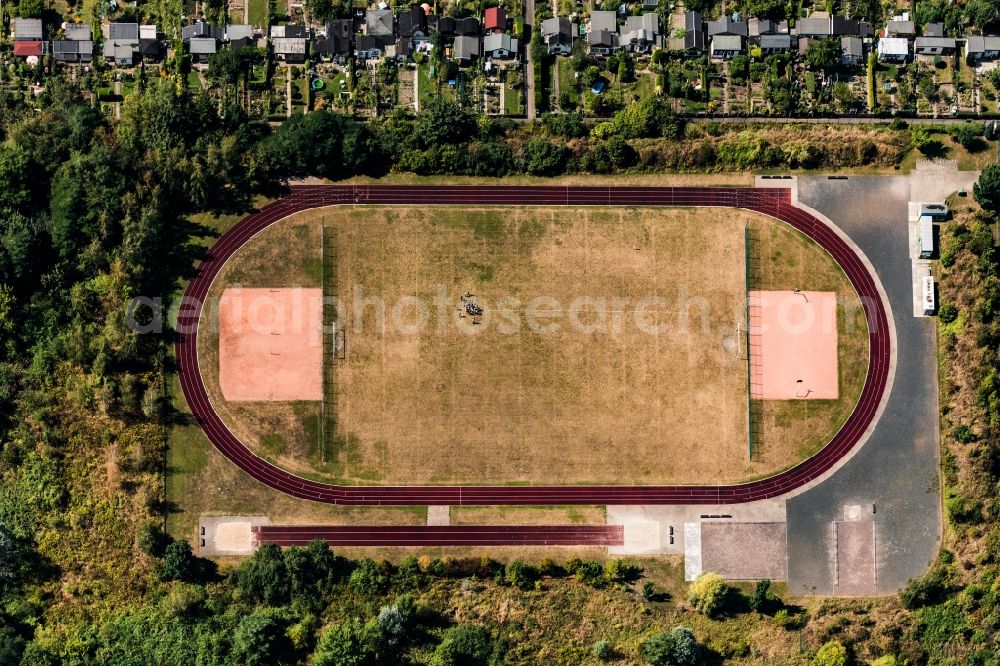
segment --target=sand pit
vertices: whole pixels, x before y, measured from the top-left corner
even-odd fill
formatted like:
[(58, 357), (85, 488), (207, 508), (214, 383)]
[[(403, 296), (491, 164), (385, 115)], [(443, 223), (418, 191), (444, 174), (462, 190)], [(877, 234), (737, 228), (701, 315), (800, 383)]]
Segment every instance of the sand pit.
[(224, 290), (219, 302), (219, 385), (225, 399), (229, 401), (317, 401), (322, 399), (322, 289), (246, 289), (238, 288)]
[(837, 294), (832, 292), (794, 291), (751, 291), (749, 298), (750, 324), (750, 354), (751, 398), (768, 400), (838, 399), (838, 359)]

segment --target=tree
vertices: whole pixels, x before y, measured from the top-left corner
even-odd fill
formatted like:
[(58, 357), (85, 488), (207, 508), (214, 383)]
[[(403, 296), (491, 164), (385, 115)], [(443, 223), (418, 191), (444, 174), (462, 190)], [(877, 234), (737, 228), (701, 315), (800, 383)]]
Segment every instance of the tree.
[(835, 39), (822, 39), (813, 41), (809, 45), (806, 56), (806, 62), (810, 67), (827, 72), (831, 71), (837, 67), (840, 61), (841, 53), (841, 46), (839, 40)]
[(191, 580), (195, 569), (195, 558), (189, 543), (185, 540), (179, 540), (171, 543), (166, 547), (160, 571), (161, 578), (165, 580)]
[(473, 114), (443, 97), (438, 97), (432, 102), (422, 109), (417, 118), (417, 129), (419, 138), (425, 147), (429, 147), (444, 144), (456, 144), (465, 143), (476, 135), (476, 120)]
[(723, 579), (718, 573), (706, 572), (699, 575), (692, 583), (689, 588), (688, 601), (696, 610), (708, 616), (712, 616), (722, 610), (728, 592), (728, 588)]
[(384, 565), (380, 565), (370, 558), (362, 558), (356, 562), (356, 566), (349, 579), (350, 586), (360, 594), (368, 596), (375, 596), (384, 592), (390, 582)]
[(355, 619), (343, 623), (325, 631), (320, 637), (311, 662), (315, 666), (363, 666), (371, 661), (374, 652), (368, 633), (359, 620)]
[(275, 606), (287, 603), (290, 595), (290, 584), (288, 578), (288, 573), (281, 550), (275, 543), (265, 543), (260, 546), (251, 557), (245, 560), (235, 572), (236, 584), (241, 593), (250, 600), (256, 601)]
[(0, 591), (15, 581), (18, 569), (18, 549), (13, 537), (4, 525), (0, 524)]
[(951, 127), (950, 133), (956, 142), (971, 152), (975, 152), (982, 149), (984, 146), (982, 139), (984, 128), (982, 125), (966, 123)]
[(226, 47), (211, 55), (209, 60), (208, 77), (231, 86), (238, 84), (244, 70), (244, 66), (240, 52), (234, 48)]
[(983, 169), (979, 178), (973, 187), (973, 194), (976, 201), (983, 207), (996, 213), (1000, 213), (1000, 164), (992, 164)]
[(818, 650), (813, 660), (813, 666), (846, 666), (847, 662), (847, 652), (845, 647), (839, 642), (834, 640), (826, 643)]
[(689, 628), (682, 626), (677, 626), (668, 631), (653, 636), (642, 643), (640, 650), (642, 657), (654, 666), (696, 666), (699, 662), (700, 648), (693, 633)]
[(412, 596), (404, 594), (391, 606), (383, 606), (378, 613), (376, 621), (380, 631), (383, 643), (390, 648), (395, 648), (407, 641), (415, 613), (415, 608)]
[(293, 660), (293, 649), (286, 633), (289, 621), (285, 611), (267, 608), (248, 614), (240, 621), (234, 635), (233, 650), (241, 663), (252, 664), (276, 664), (287, 663)]
[(431, 666), (485, 666), (489, 663), (493, 650), (493, 641), (492, 636), (487, 628), (477, 625), (460, 624), (449, 629), (445, 633), (442, 641), (436, 648), (430, 661)]
[(744, 55), (738, 55), (731, 60), (728, 65), (728, 73), (733, 82), (741, 85), (746, 83), (748, 76), (749, 78), (750, 61), (748, 57)]
[(542, 138), (537, 138), (529, 141), (525, 147), (521, 158), (524, 170), (531, 175), (540, 176), (554, 176), (563, 173), (567, 157), (565, 148)]
[(17, 15), (24, 18), (37, 18), (41, 17), (44, 7), (42, 0), (20, 0), (17, 5)]

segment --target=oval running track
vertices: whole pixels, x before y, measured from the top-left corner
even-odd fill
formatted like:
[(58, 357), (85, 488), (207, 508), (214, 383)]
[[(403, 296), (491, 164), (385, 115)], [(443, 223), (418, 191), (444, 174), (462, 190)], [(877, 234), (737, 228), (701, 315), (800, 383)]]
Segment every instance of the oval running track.
[[(792, 205), (789, 189), (521, 186), (292, 186), (291, 193), (241, 220), (216, 242), (188, 285), (178, 313), (176, 354), (181, 386), (191, 410), (215, 448), (257, 481), (296, 498), (328, 503), (353, 505), (648, 504), (731, 504), (778, 497), (804, 485), (826, 473), (862, 439), (875, 418), (886, 391), (890, 367), (891, 340), (887, 314), (876, 281), (855, 251), (831, 228), (811, 214)], [(748, 209), (782, 220), (820, 244), (839, 263), (861, 299), (869, 330), (869, 363), (864, 387), (855, 409), (829, 443), (814, 456), (785, 471), (765, 479), (737, 485), (579, 486), (374, 486), (335, 485), (307, 479), (277, 467), (254, 454), (230, 431), (211, 406), (198, 365), (197, 330), (203, 303), (214, 280), (226, 261), (257, 232), (296, 212), (319, 207), (353, 205), (485, 205), (508, 206), (724, 207)]]

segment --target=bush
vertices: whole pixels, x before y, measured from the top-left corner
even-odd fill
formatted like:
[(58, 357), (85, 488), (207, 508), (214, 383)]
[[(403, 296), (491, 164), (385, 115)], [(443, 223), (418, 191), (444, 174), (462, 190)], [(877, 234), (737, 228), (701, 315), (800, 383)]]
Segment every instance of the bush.
[(642, 657), (655, 666), (694, 666), (698, 664), (701, 650), (692, 631), (686, 627), (678, 626), (666, 632), (655, 635), (642, 643), (640, 650)]
[(538, 176), (555, 176), (564, 172), (567, 158), (566, 149), (545, 139), (537, 138), (528, 142), (522, 155), (522, 162), (524, 171), (531, 175)]
[(945, 324), (949, 324), (956, 320), (958, 315), (958, 310), (956, 305), (950, 302), (942, 303), (939, 309), (938, 314), (940, 321)]
[(838, 641), (830, 641), (823, 645), (816, 654), (813, 660), (813, 666), (846, 666), (847, 662), (847, 652), (845, 647)]
[(922, 577), (912, 579), (899, 591), (899, 598), (904, 607), (911, 610), (938, 603), (947, 595), (950, 589), (946, 567), (939, 564)]
[(757, 612), (764, 613), (777, 606), (782, 602), (770, 591), (771, 581), (766, 579), (757, 582), (754, 591), (749, 600), (749, 604), (751, 609)]
[(443, 640), (436, 648), (430, 662), (431, 666), (485, 666), (489, 663), (493, 648), (492, 636), (486, 628), (481, 626), (463, 624), (451, 628), (445, 632)]
[(874, 660), (871, 664), (871, 666), (897, 666), (897, 661), (894, 655), (884, 655)]
[(721, 611), (728, 593), (728, 587), (721, 576), (715, 573), (706, 572), (699, 575), (689, 587), (688, 602), (698, 611), (710, 617)]
[(604, 640), (598, 640), (595, 644), (592, 651), (595, 658), (601, 661), (610, 661), (614, 656), (614, 651), (608, 641)]

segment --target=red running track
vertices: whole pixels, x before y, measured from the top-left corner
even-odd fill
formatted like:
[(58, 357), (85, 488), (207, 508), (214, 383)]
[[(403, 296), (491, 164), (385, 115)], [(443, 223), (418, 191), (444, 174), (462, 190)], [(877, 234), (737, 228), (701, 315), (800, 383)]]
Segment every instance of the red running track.
[[(297, 186), (287, 196), (244, 218), (218, 240), (186, 289), (177, 324), (179, 337), (176, 348), (181, 386), (191, 410), (214, 445), (225, 456), (258, 481), (294, 497), (327, 503), (360, 505), (637, 504), (723, 504), (747, 502), (780, 496), (812, 481), (829, 470), (856, 445), (873, 422), (886, 391), (890, 365), (890, 336), (888, 318), (874, 277), (854, 250), (832, 229), (816, 217), (792, 205), (790, 189), (663, 188), (648, 187), (414, 186)], [(744, 208), (782, 220), (802, 232), (826, 249), (842, 267), (861, 299), (869, 329), (869, 362), (865, 384), (855, 410), (828, 444), (814, 456), (781, 473), (765, 479), (739, 485), (603, 486), (341, 486), (310, 480), (285, 471), (254, 455), (225, 425), (210, 404), (197, 363), (197, 325), (209, 287), (227, 259), (256, 233), (295, 212), (318, 207), (353, 204), (414, 205), (589, 206), (699, 206)]]
[(280, 546), (307, 546), (311, 541), (321, 539), (331, 546), (574, 546), (578, 545), (615, 546), (624, 545), (624, 527), (620, 525), (494, 526), (421, 526), (256, 526), (252, 528), (254, 547), (264, 543), (274, 543)]

